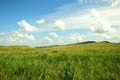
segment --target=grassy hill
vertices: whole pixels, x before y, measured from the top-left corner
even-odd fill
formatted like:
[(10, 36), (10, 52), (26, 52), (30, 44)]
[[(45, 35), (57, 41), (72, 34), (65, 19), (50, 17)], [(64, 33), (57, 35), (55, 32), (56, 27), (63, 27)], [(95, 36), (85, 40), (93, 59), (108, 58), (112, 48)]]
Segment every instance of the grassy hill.
[(72, 44), (61, 46), (56, 46), (36, 48), (31, 48), (27, 46), (0, 46), (0, 80), (120, 80), (120, 44), (115, 43), (103, 42), (83, 42), (85, 43), (80, 43)]

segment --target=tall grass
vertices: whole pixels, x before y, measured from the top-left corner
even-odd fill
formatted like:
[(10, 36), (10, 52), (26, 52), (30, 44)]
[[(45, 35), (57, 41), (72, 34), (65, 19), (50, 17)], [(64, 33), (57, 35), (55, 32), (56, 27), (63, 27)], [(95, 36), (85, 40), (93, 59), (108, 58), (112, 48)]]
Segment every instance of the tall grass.
[(0, 80), (120, 80), (120, 45), (116, 44), (106, 43), (94, 43), (90, 44), (81, 44), (77, 45), (61, 46), (52, 47), (42, 48), (38, 48), (20, 47), (0, 47)]

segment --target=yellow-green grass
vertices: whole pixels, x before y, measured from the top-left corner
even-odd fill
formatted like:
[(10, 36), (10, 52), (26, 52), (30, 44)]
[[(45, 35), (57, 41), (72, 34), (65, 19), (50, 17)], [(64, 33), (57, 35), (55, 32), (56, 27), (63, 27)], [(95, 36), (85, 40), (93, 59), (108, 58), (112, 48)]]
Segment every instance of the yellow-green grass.
[(120, 44), (115, 43), (111, 43), (99, 42), (97, 43), (77, 44), (72, 45), (58, 46), (47, 47), (37, 48), (32, 48), (25, 46), (1, 46), (0, 49), (0, 80), (120, 80)]

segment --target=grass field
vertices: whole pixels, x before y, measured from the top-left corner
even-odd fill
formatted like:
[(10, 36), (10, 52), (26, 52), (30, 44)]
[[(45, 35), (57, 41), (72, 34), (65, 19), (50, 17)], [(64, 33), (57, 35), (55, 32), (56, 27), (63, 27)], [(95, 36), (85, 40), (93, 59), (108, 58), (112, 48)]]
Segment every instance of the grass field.
[(32, 48), (25, 46), (1, 46), (0, 49), (0, 80), (120, 80), (120, 44), (114, 43), (96, 42), (98, 43), (92, 43), (78, 44), (74, 44), (62, 46), (57, 46), (38, 48)]

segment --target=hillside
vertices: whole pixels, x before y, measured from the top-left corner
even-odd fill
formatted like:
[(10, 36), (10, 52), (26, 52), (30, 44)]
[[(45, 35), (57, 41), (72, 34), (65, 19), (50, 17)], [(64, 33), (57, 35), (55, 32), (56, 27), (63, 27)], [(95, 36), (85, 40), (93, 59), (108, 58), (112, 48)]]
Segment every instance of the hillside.
[(14, 54), (24, 53), (25, 54), (32, 54), (36, 53), (34, 54), (38, 53), (42, 54), (45, 53), (49, 54), (58, 53), (63, 53), (61, 54), (66, 53), (64, 54), (70, 53), (70, 54), (72, 53), (70, 52), (79, 54), (89, 52), (93, 52), (106, 53), (104, 52), (109, 53), (120, 53), (120, 45), (119, 43), (115, 43), (105, 42), (107, 41), (99, 42), (89, 41), (87, 42), (77, 43), (65, 45), (60, 46), (58, 45), (52, 46), (38, 47), (34, 48), (33, 46), (33, 48), (26, 46), (0, 46), (0, 54), (1, 52), (7, 54), (7, 53)]
[(118, 43), (112, 43), (108, 42), (110, 43), (106, 42), (85, 42), (81, 43), (78, 43), (65, 45), (59, 46), (51, 46), (39, 48), (37, 49), (43, 50), (44, 53), (48, 53), (46, 52), (51, 53), (53, 53), (48, 51), (52, 51), (55, 52), (55, 51), (59, 53), (65, 52), (66, 55), (66, 53), (70, 53), (70, 54), (72, 53), (70, 52), (79, 54), (84, 53), (91, 52), (106, 53), (120, 53), (120, 44)]
[(26, 46), (0, 46), (0, 80), (120, 80), (120, 44), (115, 43), (101, 42), (95, 42), (91, 43), (86, 42), (88, 43), (82, 43), (72, 44), (60, 46), (43, 47), (39, 48), (33, 48)]

